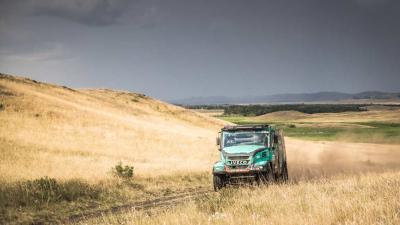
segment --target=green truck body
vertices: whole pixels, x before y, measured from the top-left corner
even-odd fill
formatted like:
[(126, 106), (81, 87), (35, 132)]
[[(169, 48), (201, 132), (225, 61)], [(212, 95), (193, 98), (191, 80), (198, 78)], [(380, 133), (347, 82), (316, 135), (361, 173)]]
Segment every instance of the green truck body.
[(220, 154), (220, 160), (213, 165), (213, 184), (216, 191), (224, 187), (228, 184), (252, 183), (256, 182), (257, 184), (288, 180), (288, 173), (287, 169), (285, 145), (282, 131), (268, 125), (242, 125), (238, 126), (227, 126), (222, 128), (217, 138), (217, 143)]

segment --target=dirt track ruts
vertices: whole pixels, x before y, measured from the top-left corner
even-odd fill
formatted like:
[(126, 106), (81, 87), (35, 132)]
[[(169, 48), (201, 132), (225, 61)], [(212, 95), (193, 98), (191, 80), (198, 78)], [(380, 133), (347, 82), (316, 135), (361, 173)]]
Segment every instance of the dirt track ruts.
[(163, 206), (168, 206), (177, 204), (193, 198), (205, 195), (212, 192), (209, 188), (201, 188), (196, 190), (186, 191), (175, 195), (165, 196), (149, 200), (140, 201), (128, 203), (123, 205), (115, 206), (107, 209), (103, 209), (87, 212), (82, 213), (69, 216), (70, 217), (63, 222), (66, 224), (71, 224), (90, 219), (102, 216), (102, 215), (110, 213), (118, 213), (126, 211), (135, 210), (143, 210)]

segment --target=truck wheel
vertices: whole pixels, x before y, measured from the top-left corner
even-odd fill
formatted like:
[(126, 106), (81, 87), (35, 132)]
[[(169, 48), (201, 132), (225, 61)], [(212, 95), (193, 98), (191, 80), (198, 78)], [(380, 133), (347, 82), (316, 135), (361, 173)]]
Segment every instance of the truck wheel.
[(288, 171), (286, 162), (285, 161), (283, 168), (282, 175), (281, 173), (281, 178), (282, 182), (287, 182), (288, 180)]
[(214, 191), (217, 191), (221, 189), (225, 186), (225, 183), (223, 177), (219, 175), (214, 175), (213, 178), (213, 183)]
[(256, 179), (257, 185), (261, 185), (267, 183), (266, 174), (267, 173), (261, 173), (257, 175)]
[(265, 175), (266, 176), (266, 180), (268, 184), (272, 184), (275, 180), (275, 175), (272, 167), (271, 164), (268, 168), (268, 169)]
[(259, 174), (257, 177), (257, 184), (272, 184), (275, 180), (275, 176), (272, 167), (270, 165), (267, 167), (267, 171)]

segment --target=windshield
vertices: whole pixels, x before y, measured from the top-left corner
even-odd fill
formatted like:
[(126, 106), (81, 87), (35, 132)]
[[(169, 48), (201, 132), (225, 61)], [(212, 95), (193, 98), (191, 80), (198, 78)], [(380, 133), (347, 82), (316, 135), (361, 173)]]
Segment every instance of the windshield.
[(222, 134), (222, 138), (221, 145), (222, 143), (222, 148), (227, 147), (242, 145), (264, 145), (268, 132), (266, 131), (224, 131)]

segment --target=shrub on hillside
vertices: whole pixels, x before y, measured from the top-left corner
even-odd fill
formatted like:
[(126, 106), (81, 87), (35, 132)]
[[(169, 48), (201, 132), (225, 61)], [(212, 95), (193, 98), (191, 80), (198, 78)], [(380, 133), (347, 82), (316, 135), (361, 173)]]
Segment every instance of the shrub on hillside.
[(121, 178), (125, 180), (128, 180), (132, 178), (134, 174), (134, 167), (132, 166), (126, 165), (124, 166), (120, 161), (116, 166), (112, 168), (112, 171), (115, 176), (119, 178)]

